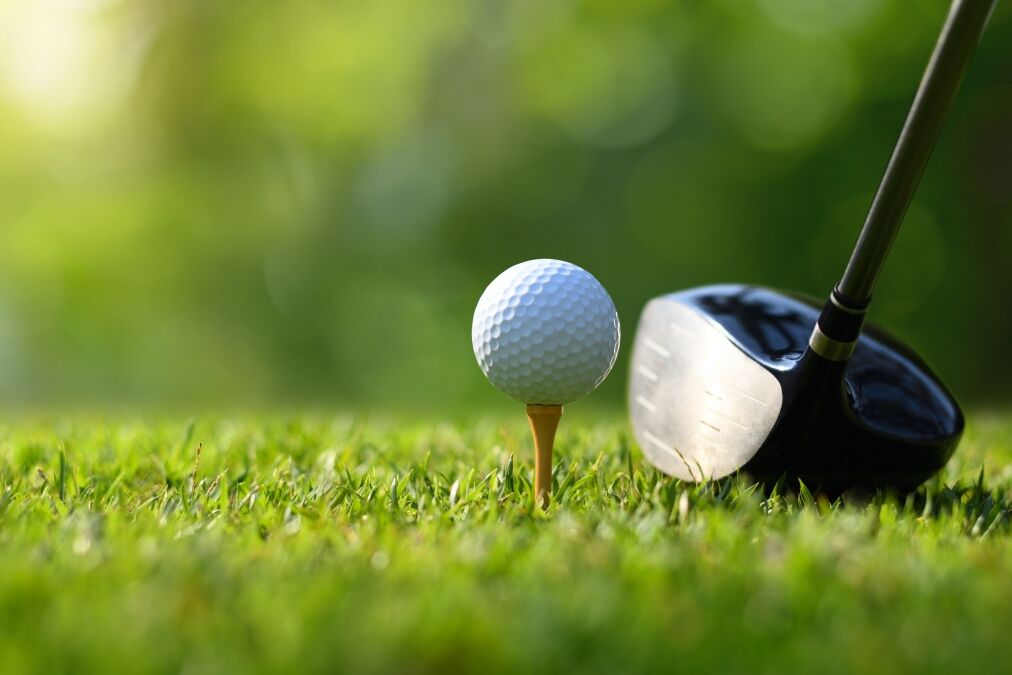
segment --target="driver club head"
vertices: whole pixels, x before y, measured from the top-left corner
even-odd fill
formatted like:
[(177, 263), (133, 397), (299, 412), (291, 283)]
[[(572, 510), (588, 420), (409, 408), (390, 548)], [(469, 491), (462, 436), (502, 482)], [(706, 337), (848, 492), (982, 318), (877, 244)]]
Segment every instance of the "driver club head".
[(955, 449), (965, 424), (960, 408), (940, 379), (911, 350), (881, 330), (864, 325), (876, 282), (970, 60), (995, 5), (995, 0), (953, 0), (902, 130), (843, 275), (824, 305), (801, 296), (748, 286), (708, 286), (663, 296), (649, 302), (640, 318), (631, 363), (629, 401), (632, 428), (647, 458), (660, 470), (685, 480), (704, 481), (743, 471), (767, 484), (786, 478), (830, 494), (858, 488), (910, 491), (943, 467)]
[(690, 482), (716, 479), (741, 471), (767, 484), (785, 478), (802, 480), (809, 488), (837, 494), (851, 488), (911, 490), (944, 466), (957, 444), (965, 423), (960, 408), (943, 383), (910, 349), (874, 326), (865, 326), (849, 360), (832, 361), (817, 356), (809, 347), (812, 326), (819, 320), (821, 304), (809, 298), (750, 286), (724, 285), (702, 287), (655, 298), (645, 307), (637, 330), (630, 368), (629, 402), (633, 433), (649, 461), (664, 472)]

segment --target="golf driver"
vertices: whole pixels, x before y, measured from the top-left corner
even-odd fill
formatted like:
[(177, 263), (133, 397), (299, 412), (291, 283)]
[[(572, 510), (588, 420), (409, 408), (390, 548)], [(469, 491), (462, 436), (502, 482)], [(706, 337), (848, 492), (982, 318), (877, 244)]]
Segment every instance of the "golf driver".
[(690, 482), (717, 479), (740, 470), (767, 484), (785, 478), (831, 494), (855, 487), (910, 491), (944, 466), (955, 449), (965, 424), (960, 408), (943, 383), (914, 352), (881, 330), (864, 324), (873, 288), (996, 0), (954, 0), (845, 272), (824, 304), (803, 296), (750, 286), (724, 285), (702, 287), (655, 298), (646, 305), (639, 322), (630, 369), (629, 407), (634, 434), (649, 461), (664, 472)]

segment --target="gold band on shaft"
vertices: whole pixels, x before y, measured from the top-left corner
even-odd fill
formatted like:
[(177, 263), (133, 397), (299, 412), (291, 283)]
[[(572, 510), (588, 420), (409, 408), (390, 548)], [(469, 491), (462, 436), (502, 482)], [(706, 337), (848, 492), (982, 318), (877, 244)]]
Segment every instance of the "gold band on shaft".
[(812, 350), (827, 360), (836, 361), (845, 361), (850, 358), (856, 347), (857, 341), (847, 342), (840, 342), (829, 337), (822, 332), (818, 325), (816, 325), (810, 338), (809, 343)]

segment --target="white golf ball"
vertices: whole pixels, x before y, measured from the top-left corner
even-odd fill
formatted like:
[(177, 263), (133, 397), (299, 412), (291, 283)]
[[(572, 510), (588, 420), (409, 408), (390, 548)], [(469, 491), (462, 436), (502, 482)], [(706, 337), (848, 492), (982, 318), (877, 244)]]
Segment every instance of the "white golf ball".
[(620, 324), (614, 304), (604, 287), (587, 271), (571, 263), (549, 259), (537, 259), (517, 264), (499, 275), (485, 290), (478, 302), (472, 322), (472, 345), (479, 365), (492, 384), (512, 398), (531, 404), (559, 405), (572, 402), (593, 391), (613, 368), (620, 344)]

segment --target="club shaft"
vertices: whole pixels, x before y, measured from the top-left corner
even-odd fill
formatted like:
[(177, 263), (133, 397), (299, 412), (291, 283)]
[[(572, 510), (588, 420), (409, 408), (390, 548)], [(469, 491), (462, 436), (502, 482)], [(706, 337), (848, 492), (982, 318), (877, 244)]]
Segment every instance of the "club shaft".
[(997, 0), (954, 0), (917, 91), (906, 120), (843, 276), (836, 288), (836, 295), (850, 306), (862, 308), (869, 303), (875, 283), (897, 233), (963, 78), (966, 69)]

